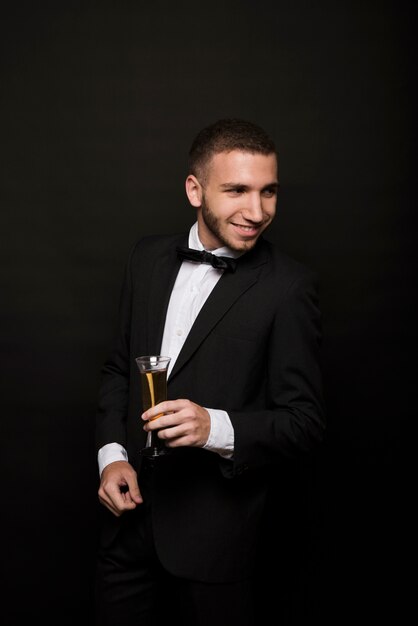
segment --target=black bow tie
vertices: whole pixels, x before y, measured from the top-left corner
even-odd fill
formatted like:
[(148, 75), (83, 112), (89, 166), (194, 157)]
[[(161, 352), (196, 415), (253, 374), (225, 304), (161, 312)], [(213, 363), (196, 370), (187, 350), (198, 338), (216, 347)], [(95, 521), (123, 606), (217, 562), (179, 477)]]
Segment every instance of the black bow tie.
[(185, 247), (177, 247), (177, 252), (180, 259), (193, 261), (212, 265), (214, 268), (234, 272), (236, 269), (236, 261), (234, 258), (222, 256), (217, 256), (205, 250), (201, 251)]

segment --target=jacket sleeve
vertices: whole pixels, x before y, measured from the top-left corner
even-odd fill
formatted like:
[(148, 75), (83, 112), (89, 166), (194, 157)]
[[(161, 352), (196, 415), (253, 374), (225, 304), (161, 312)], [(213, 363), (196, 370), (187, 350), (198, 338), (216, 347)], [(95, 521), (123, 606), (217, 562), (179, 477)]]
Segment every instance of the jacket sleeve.
[(129, 393), (130, 359), (130, 337), (132, 306), (132, 286), (131, 265), (135, 247), (131, 251), (125, 269), (125, 273), (120, 296), (116, 337), (113, 348), (101, 371), (101, 380), (98, 397), (98, 407), (96, 415), (96, 446), (98, 450), (105, 444), (116, 442), (126, 447), (126, 425)]

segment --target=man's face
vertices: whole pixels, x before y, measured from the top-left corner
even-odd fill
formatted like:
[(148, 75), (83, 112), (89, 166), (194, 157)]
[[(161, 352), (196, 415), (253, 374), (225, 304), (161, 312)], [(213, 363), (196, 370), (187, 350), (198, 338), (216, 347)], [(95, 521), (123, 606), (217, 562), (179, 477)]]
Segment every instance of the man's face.
[(252, 249), (262, 232), (269, 226), (275, 216), (278, 185), (277, 160), (274, 154), (266, 155), (235, 150), (230, 152), (223, 152), (215, 155), (208, 166), (203, 184), (193, 176), (189, 176), (186, 182), (186, 189), (190, 201), (197, 209), (198, 230), (200, 239), (206, 249), (214, 249), (225, 246), (237, 251), (243, 252)]

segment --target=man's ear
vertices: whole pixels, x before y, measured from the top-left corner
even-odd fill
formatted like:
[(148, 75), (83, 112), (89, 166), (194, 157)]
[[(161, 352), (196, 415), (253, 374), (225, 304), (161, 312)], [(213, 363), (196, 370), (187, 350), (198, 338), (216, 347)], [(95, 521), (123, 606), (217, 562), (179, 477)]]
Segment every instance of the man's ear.
[(194, 207), (198, 208), (202, 205), (203, 190), (201, 185), (198, 180), (195, 176), (190, 174), (187, 178), (185, 183), (186, 193), (190, 203)]

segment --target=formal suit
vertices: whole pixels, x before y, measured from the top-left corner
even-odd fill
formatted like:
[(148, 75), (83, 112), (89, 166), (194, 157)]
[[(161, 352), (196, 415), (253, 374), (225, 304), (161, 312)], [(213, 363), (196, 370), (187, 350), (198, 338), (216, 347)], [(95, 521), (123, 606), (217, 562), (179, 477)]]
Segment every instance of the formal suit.
[[(223, 274), (201, 310), (178, 357), (168, 381), (169, 399), (187, 398), (202, 406), (227, 411), (233, 425), (235, 441), (233, 460), (227, 460), (212, 452), (198, 448), (177, 448), (154, 464), (152, 487), (152, 521), (156, 552), (164, 568), (178, 577), (213, 583), (241, 580), (249, 575), (257, 546), (257, 530), (266, 495), (269, 468), (308, 453), (322, 440), (325, 425), (319, 359), (321, 333), (315, 276), (310, 270), (280, 252), (261, 237), (255, 248), (239, 258), (236, 272)], [(97, 420), (97, 448), (115, 441), (126, 447), (130, 462), (138, 471), (140, 488), (142, 479), (140, 449), (146, 444), (140, 416), (142, 412), (139, 378), (135, 357), (160, 353), (166, 313), (172, 288), (181, 264), (175, 247), (187, 245), (187, 235), (145, 237), (135, 245), (129, 257), (120, 303), (119, 327), (114, 350), (104, 366)], [(108, 539), (121, 522), (108, 513)]]

